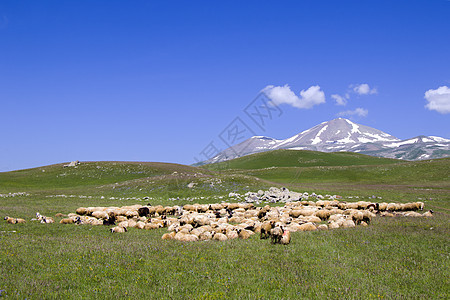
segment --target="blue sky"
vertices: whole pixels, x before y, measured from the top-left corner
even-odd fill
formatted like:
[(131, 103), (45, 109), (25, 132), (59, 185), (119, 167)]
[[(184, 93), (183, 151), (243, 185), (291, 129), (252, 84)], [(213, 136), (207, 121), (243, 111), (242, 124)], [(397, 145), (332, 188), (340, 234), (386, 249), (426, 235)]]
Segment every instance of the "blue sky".
[[(24, 1), (2, 0), (0, 7), (0, 172), (74, 160), (90, 161), (101, 160), (161, 161), (190, 164), (195, 162), (194, 157), (201, 158), (200, 152), (212, 141), (221, 149), (219, 135), (237, 116), (258, 135), (286, 138), (322, 122), (341, 116), (351, 117), (356, 122), (382, 130), (402, 139), (423, 135), (435, 135), (450, 138), (450, 20), (450, 0), (403, 1), (104, 1)], [(263, 89), (280, 92), (279, 101), (282, 114), (267, 122), (262, 130), (247, 118), (243, 110)], [(335, 100), (339, 95), (342, 101), (339, 106)]]

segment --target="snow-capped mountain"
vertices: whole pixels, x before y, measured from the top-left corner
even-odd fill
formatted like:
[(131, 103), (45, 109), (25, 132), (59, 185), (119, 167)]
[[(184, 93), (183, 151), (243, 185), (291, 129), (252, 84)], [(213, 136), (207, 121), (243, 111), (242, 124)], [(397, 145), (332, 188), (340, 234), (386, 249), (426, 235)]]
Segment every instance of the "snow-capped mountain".
[(255, 153), (279, 149), (306, 150), (311, 150), (327, 152), (345, 151), (362, 153), (368, 155), (411, 160), (437, 158), (450, 156), (450, 140), (444, 138), (433, 136), (420, 136), (405, 140), (401, 140), (389, 134), (373, 128), (355, 123), (347, 119), (339, 118), (330, 121), (324, 122), (300, 133), (284, 140), (278, 140), (273, 138), (261, 136), (255, 136), (246, 140), (223, 151), (213, 158), (203, 163), (212, 163), (224, 161)]

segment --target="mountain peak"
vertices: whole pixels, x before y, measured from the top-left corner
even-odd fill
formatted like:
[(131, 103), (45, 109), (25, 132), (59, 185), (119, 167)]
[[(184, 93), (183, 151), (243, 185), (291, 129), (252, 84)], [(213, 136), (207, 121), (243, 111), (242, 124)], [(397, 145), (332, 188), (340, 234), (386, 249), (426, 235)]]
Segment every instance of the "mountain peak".
[(332, 120), (323, 122), (309, 129), (303, 131), (289, 138), (282, 140), (278, 140), (270, 137), (262, 136), (254, 136), (232, 147), (227, 149), (205, 163), (210, 163), (223, 161), (255, 153), (280, 149), (305, 150), (310, 150), (326, 152), (335, 152), (340, 151), (357, 152), (377, 156), (381, 156), (390, 158), (415, 159), (425, 159), (450, 156), (450, 140), (434, 136), (420, 136), (402, 141), (394, 136), (374, 128), (356, 123), (344, 118), (337, 118)]

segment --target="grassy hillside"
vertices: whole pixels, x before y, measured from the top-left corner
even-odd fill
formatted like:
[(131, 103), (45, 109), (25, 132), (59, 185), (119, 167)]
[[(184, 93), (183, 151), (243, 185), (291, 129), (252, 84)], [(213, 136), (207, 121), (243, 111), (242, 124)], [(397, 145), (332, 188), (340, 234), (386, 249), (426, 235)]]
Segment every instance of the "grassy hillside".
[(140, 162), (84, 162), (77, 166), (64, 168), (62, 164), (58, 164), (36, 168), (0, 173), (0, 191), (6, 189), (17, 189), (24, 190), (54, 188), (58, 189), (63, 188), (108, 184), (130, 180), (171, 174), (175, 172), (186, 174), (198, 174), (207, 175), (212, 173), (207, 170), (203, 170), (193, 167), (183, 165), (166, 163)]
[(272, 167), (304, 167), (327, 166), (341, 166), (364, 165), (384, 165), (402, 162), (394, 159), (374, 157), (356, 153), (342, 152), (327, 153), (323, 152), (302, 150), (275, 150), (266, 152), (258, 153), (219, 163), (206, 165), (202, 167), (211, 170), (240, 169), (260, 169)]
[(376, 183), (399, 184), (427, 183), (431, 182), (447, 184), (450, 183), (450, 158), (443, 159), (382, 165), (344, 166), (327, 166), (305, 167), (282, 167), (248, 170), (239, 172), (280, 183), (286, 183), (329, 182), (352, 183)]
[[(0, 295), (21, 299), (100, 298), (217, 299), (221, 298), (282, 299), (347, 298), (352, 299), (392, 298), (447, 299), (450, 294), (450, 267), (448, 257), (450, 241), (450, 177), (450, 159), (417, 162), (391, 163), (371, 164), (365, 156), (342, 153), (332, 156), (314, 158), (314, 152), (302, 151), (303, 165), (294, 167), (262, 167), (258, 162), (255, 169), (240, 168), (220, 172), (174, 164), (113, 162), (84, 162), (76, 168), (63, 168), (62, 164), (12, 172), (0, 173), (0, 217), (7, 215), (28, 219), (26, 224), (11, 225), (0, 219)], [(433, 208), (436, 212), (434, 218), (376, 218), (369, 227), (293, 233), (291, 245), (274, 245), (255, 236), (247, 240), (187, 243), (160, 240), (166, 229), (148, 231), (131, 228), (125, 235), (112, 235), (105, 226), (42, 224), (29, 221), (37, 211), (48, 216), (73, 212), (80, 206), (121, 206), (150, 202), (154, 205), (182, 205), (188, 203), (214, 203), (233, 200), (226, 197), (229, 192), (257, 191), (274, 185), (286, 186), (293, 191), (343, 195), (345, 201), (356, 201), (376, 195), (384, 201), (407, 202), (420, 200), (425, 202), (426, 209)], [(19, 191), (29, 194), (12, 196), (7, 193)], [(292, 161), (288, 152), (284, 163)]]

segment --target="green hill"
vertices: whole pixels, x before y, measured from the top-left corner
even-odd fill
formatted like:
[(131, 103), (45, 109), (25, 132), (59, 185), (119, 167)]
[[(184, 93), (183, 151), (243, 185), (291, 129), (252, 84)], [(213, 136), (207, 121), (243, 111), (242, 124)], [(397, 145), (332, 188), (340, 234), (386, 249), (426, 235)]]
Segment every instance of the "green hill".
[(260, 169), (246, 170), (239, 171), (242, 173), (263, 179), (281, 183), (310, 183), (314, 182), (321, 183), (329, 182), (342, 183), (379, 183), (394, 184), (439, 183), (448, 186), (450, 181), (450, 158), (442, 159), (381, 165), (325, 166), (305, 167), (280, 167)]
[(0, 190), (15, 188), (35, 189), (52, 188), (61, 188), (102, 185), (109, 184), (143, 178), (172, 174), (175, 172), (183, 174), (200, 174), (205, 175), (212, 174), (210, 171), (189, 166), (177, 164), (149, 162), (105, 162), (84, 162), (77, 166), (64, 168), (62, 164), (58, 164), (29, 169), (0, 173)]
[(299, 150), (274, 150), (250, 155), (227, 161), (203, 166), (203, 168), (211, 170), (244, 169), (260, 169), (274, 167), (304, 167), (327, 166), (342, 166), (365, 165), (382, 165), (398, 163), (403, 161), (394, 159), (375, 157), (356, 153), (346, 152), (338, 152), (328, 153), (315, 151)]

